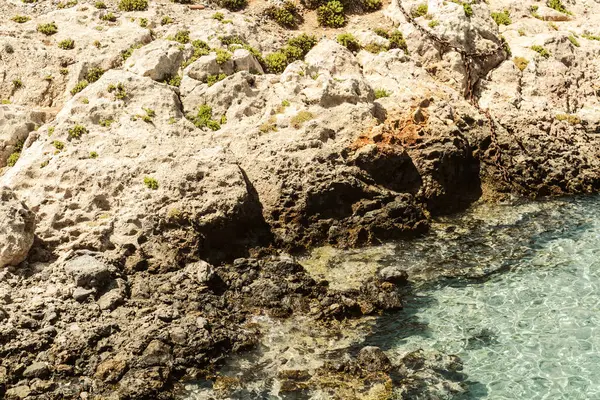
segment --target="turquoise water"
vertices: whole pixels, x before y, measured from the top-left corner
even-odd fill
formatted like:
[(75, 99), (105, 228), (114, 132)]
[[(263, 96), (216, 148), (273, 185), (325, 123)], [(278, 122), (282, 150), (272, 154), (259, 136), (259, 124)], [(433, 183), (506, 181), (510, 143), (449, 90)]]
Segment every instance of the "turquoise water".
[[(600, 202), (597, 197), (566, 202), (549, 203), (539, 209), (516, 213), (516, 218), (509, 224), (491, 221), (479, 231), (512, 232), (506, 239), (491, 243), (487, 261), (500, 265), (505, 272), (479, 282), (452, 280), (426, 288), (410, 299), (402, 314), (389, 316), (379, 321), (376, 333), (366, 341), (382, 346), (391, 358), (421, 347), (425, 351), (432, 349), (459, 355), (464, 363), (464, 371), (468, 377), (469, 392), (463, 399), (600, 399)], [(452, 244), (445, 248), (457, 268), (465, 267), (462, 262), (472, 267), (473, 259), (468, 245)], [(489, 240), (476, 234), (470, 238), (476, 243)]]

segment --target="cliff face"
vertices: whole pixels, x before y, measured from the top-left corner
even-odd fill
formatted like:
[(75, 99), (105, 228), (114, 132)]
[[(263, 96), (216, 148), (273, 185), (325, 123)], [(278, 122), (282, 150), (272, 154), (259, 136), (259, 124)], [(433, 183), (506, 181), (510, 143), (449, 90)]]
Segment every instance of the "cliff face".
[[(296, 251), (326, 243), (342, 247), (365, 245), (426, 232), (430, 217), (463, 209), (479, 198), (495, 198), (513, 194), (532, 197), (595, 192), (600, 188), (599, 5), (578, 0), (564, 9), (547, 7), (534, 2), (442, 3), (423, 12), (420, 2), (394, 1), (375, 13), (350, 15), (346, 28), (324, 30), (315, 26), (314, 11), (305, 10), (299, 32), (287, 31), (264, 19), (265, 3), (254, 2), (243, 12), (191, 9), (185, 5), (153, 0), (144, 11), (118, 11), (117, 4), (68, 3), (61, 6), (41, 0), (34, 3), (6, 2), (0, 5), (0, 183), (2, 187), (0, 233), (11, 244), (0, 249), (0, 283), (0, 355), (0, 391), (23, 386), (32, 393), (53, 392), (44, 379), (86, 377), (83, 390), (102, 393), (111, 385), (133, 397), (145, 395), (207, 363), (250, 339), (238, 329), (251, 307), (244, 300), (224, 307), (220, 296), (225, 293), (238, 300), (244, 285), (234, 284), (233, 258), (263, 255), (277, 249)], [(190, 329), (187, 319), (207, 314), (219, 325), (233, 314), (231, 327), (206, 333), (205, 357), (195, 357), (187, 346), (199, 338), (173, 339), (170, 328)], [(180, 283), (189, 293), (212, 282), (182, 281), (181, 271), (201, 260), (224, 265), (208, 274), (219, 282), (204, 299), (177, 298)], [(267, 284), (276, 300), (317, 290), (315, 281), (278, 292)], [(92, 268), (91, 277), (82, 284), (66, 266), (84, 256), (76, 269)], [(74, 347), (67, 343), (70, 331), (102, 332)], [(158, 331), (145, 332), (138, 349), (128, 341), (147, 328), (154, 317)], [(24, 373), (33, 361), (45, 364), (43, 377)], [(264, 269), (252, 260), (245, 279), (252, 281)], [(381, 281), (365, 291), (367, 298), (390, 288)], [(341, 32), (351, 32), (358, 43), (334, 39)], [(152, 364), (139, 364), (138, 355), (151, 353)], [(137, 379), (143, 387), (153, 377), (147, 393), (131, 383)], [(371, 311), (396, 305), (374, 302)], [(302, 30), (329, 38), (298, 36)], [(335, 296), (325, 290), (312, 297)], [(289, 306), (284, 313), (302, 308)]]

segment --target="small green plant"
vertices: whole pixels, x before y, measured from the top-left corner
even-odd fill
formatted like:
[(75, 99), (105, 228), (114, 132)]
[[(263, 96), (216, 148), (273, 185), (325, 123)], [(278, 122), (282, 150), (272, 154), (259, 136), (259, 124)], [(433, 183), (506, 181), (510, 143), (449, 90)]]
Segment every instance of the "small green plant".
[(591, 40), (600, 41), (600, 35), (594, 35), (587, 33), (585, 34), (583, 34), (582, 37), (584, 37), (586, 39)]
[(10, 154), (10, 155), (6, 161), (6, 165), (9, 167), (13, 167), (19, 159), (21, 155), (21, 153), (23, 149), (24, 142), (23, 140), (19, 140), (14, 146), (14, 150), (12, 154)]
[(289, 39), (286, 44), (290, 46), (296, 47), (302, 50), (303, 57), (316, 45), (317, 41), (316, 37), (311, 35), (307, 35), (305, 32), (295, 37)]
[(275, 123), (276, 121), (274, 117), (271, 117), (268, 121), (264, 123), (259, 126), (259, 131), (263, 134), (265, 134), (271, 132), (275, 132), (277, 131), (277, 127)]
[(165, 25), (170, 24), (174, 22), (173, 18), (172, 18), (169, 16), (164, 16), (161, 20), (161, 25)]
[(54, 134), (55, 128), (56, 127), (49, 127), (48, 130), (48, 136), (52, 136)]
[(78, 4), (77, 0), (70, 0), (65, 3), (61, 2), (58, 3), (57, 6), (58, 9), (62, 9), (69, 8), (73, 7)]
[(86, 97), (85, 97), (81, 99), (81, 102), (84, 104), (89, 104), (89, 99)]
[(6, 99), (2, 99), (0, 102), (0, 104), (4, 105), (8, 105), (13, 103), (10, 100)]
[(290, 106), (290, 102), (287, 100), (283, 100), (281, 104), (282, 107), (288, 107)]
[(83, 81), (79, 81), (71, 90), (70, 92), (73, 96), (74, 95), (80, 92), (86, 88), (89, 84), (90, 83), (86, 80), (81, 80)]
[(182, 77), (179, 75), (174, 75), (170, 77), (167, 77), (164, 82), (171, 86), (179, 87), (181, 83)]
[(102, 46), (100, 41), (96, 40), (93, 43), (93, 44), (96, 48), (100, 49), (101, 47)]
[(575, 37), (576, 36), (570, 35), (568, 38), (569, 41), (576, 47), (580, 47), (580, 43), (579, 42)]
[(538, 45), (534, 45), (530, 47), (532, 48), (531, 49), (536, 52), (541, 56), (547, 59), (548, 58), (551, 56), (550, 52), (543, 47)]
[(559, 114), (554, 117), (559, 121), (565, 121), (569, 123), (570, 124), (575, 125), (581, 123), (581, 119), (577, 116), (572, 114)]
[(230, 60), (232, 56), (232, 55), (229, 51), (222, 49), (215, 49), (216, 55), (216, 60), (217, 64), (222, 64)]
[(102, 1), (96, 1), (94, 5), (95, 5), (95, 8), (100, 9), (105, 9), (107, 8), (106, 4)]
[(94, 159), (98, 158), (98, 153), (96, 151), (92, 151), (89, 153), (89, 157), (92, 159)]
[(82, 138), (81, 137), (81, 136), (88, 133), (88, 131), (86, 127), (82, 125), (78, 124), (77, 124), (72, 127), (68, 129), (68, 136), (69, 140)]
[(114, 124), (114, 120), (112, 119), (100, 119), (99, 121), (99, 125), (103, 127), (110, 127), (113, 122)]
[(548, 0), (547, 2), (547, 6), (557, 11), (568, 15), (572, 15), (572, 11), (571, 13), (564, 5), (561, 0)]
[(223, 21), (224, 19), (224, 14), (220, 12), (215, 12), (212, 16), (212, 18), (218, 21)]
[(63, 68), (59, 70), (59, 73), (64, 76), (68, 75), (68, 71), (69, 72), (67, 68)]
[(408, 53), (408, 49), (407, 44), (403, 36), (402, 32), (401, 32), (397, 30), (392, 32), (389, 36), (389, 40), (390, 44), (389, 48), (392, 49), (400, 49), (404, 50), (405, 53)]
[(75, 45), (75, 43), (73, 39), (67, 39), (63, 40), (58, 43), (58, 47), (64, 50), (69, 50), (74, 49)]
[(121, 11), (143, 11), (147, 10), (148, 6), (148, 0), (121, 0), (118, 6)]
[(231, 11), (238, 11), (246, 7), (249, 1), (245, 0), (220, 0), (219, 2), (220, 6), (227, 9)]
[(314, 118), (313, 114), (305, 110), (303, 110), (290, 119), (291, 126), (298, 130), (304, 123), (313, 119)]
[(16, 90), (17, 90), (23, 87), (23, 83), (21, 79), (15, 79), (12, 81), (13, 89)]
[(282, 51), (278, 51), (273, 53), (269, 54), (265, 57), (265, 63), (268, 71), (272, 73), (282, 73), (285, 69), (289, 63), (286, 55)]
[(59, 141), (53, 141), (53, 146), (59, 151), (63, 150), (65, 148), (65, 144), (63, 142)]
[(139, 26), (143, 28), (146, 28), (148, 25), (148, 19), (146, 18), (140, 18), (139, 21)]
[(463, 3), (463, 8), (465, 15), (465, 16), (469, 17), (469, 18), (473, 16), (473, 10), (471, 4), (467, 3)]
[(526, 34), (526, 33), (524, 29), (519, 29), (518, 32), (519, 36), (525, 36)]
[(362, 0), (361, 4), (364, 11), (371, 12), (376, 11), (382, 8), (383, 2), (382, 4), (382, 0)]
[(121, 51), (121, 56), (123, 60), (124, 61), (128, 59), (136, 49), (138, 49), (142, 47), (142, 44), (140, 43), (133, 45), (126, 50)]
[(154, 178), (146, 176), (143, 180), (144, 185), (149, 189), (153, 190), (157, 190), (159, 188), (159, 184), (157, 180)]
[(433, 29), (434, 28), (438, 26), (439, 26), (439, 21), (437, 20), (433, 20), (428, 23), (428, 26)]
[(101, 20), (111, 22), (116, 22), (117, 18), (112, 12), (108, 12), (108, 13), (101, 15), (100, 18)]
[(492, 19), (495, 21), (498, 26), (503, 25), (509, 25), (513, 22), (512, 21), (510, 17), (510, 12), (507, 10), (505, 10), (501, 12), (492, 12), (491, 15)]
[(422, 17), (427, 15), (428, 11), (428, 6), (426, 3), (422, 3), (417, 6), (411, 9), (411, 16), (414, 18)]
[(225, 79), (228, 76), (225, 74), (222, 73), (218, 74), (211, 74), (207, 75), (206, 82), (207, 83), (209, 87), (220, 81)]
[(320, 25), (326, 27), (338, 28), (344, 26), (346, 22), (346, 18), (344, 14), (344, 6), (340, 1), (336, 0), (331, 0), (317, 9), (317, 20)]
[(528, 65), (530, 63), (529, 62), (526, 58), (522, 57), (515, 57), (514, 56), (513, 61), (515, 65), (520, 71), (524, 71)]
[(120, 100), (124, 100), (127, 96), (126, 90), (123, 84), (123, 83), (120, 82), (115, 85), (114, 84), (110, 84), (107, 89), (108, 93), (113, 93), (115, 97), (115, 99)]
[(376, 100), (377, 99), (383, 98), (385, 97), (389, 97), (391, 94), (392, 93), (387, 91), (387, 90), (380, 88), (381, 89), (376, 89), (374, 92)]
[(30, 20), (30, 17), (22, 15), (16, 15), (12, 17), (11, 20), (17, 23), (24, 23)]
[(354, 53), (360, 51), (361, 47), (360, 43), (358, 41), (352, 34), (348, 33), (342, 33), (344, 34), (339, 34), (336, 39), (338, 43), (345, 47), (349, 50)]
[(36, 30), (41, 33), (48, 36), (55, 34), (58, 32), (58, 28), (56, 24), (53, 22), (49, 22), (51, 23), (43, 24), (38, 24)]
[(558, 27), (555, 23), (551, 22), (549, 22), (548, 25), (550, 28), (556, 31), (558, 31), (559, 28)]
[(288, 0), (287, 0), (280, 6), (272, 6), (268, 7), (265, 11), (265, 15), (269, 18), (273, 20), (278, 24), (283, 27), (290, 28), (295, 28), (302, 20), (298, 10), (294, 3)]
[(181, 30), (183, 31), (178, 31), (173, 38), (170, 37), (167, 39), (174, 40), (180, 43), (185, 44), (189, 43), (190, 39), (189, 37), (190, 31), (188, 30)]
[(195, 125), (196, 127), (200, 128), (204, 128), (206, 127), (214, 131), (219, 130), (221, 125), (216, 121), (212, 119), (212, 108), (205, 104), (200, 106), (196, 116), (192, 117), (191, 120)]
[(105, 71), (103, 69), (96, 67), (92, 67), (87, 71), (85, 79), (90, 83), (92, 83), (98, 81)]
[(386, 30), (382, 28), (377, 28), (373, 29), (373, 32), (379, 36), (384, 38), (387, 39), (389, 38), (389, 32)]

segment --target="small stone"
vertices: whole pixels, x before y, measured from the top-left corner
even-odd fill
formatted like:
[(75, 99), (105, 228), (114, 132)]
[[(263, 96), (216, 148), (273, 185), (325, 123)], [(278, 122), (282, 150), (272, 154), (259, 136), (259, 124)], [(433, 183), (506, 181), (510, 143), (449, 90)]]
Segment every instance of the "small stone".
[(392, 366), (390, 360), (380, 348), (375, 346), (366, 346), (360, 350), (358, 355), (357, 360), (361, 367), (366, 370), (371, 372), (382, 371), (388, 371)]
[(186, 271), (189, 277), (195, 280), (198, 284), (203, 285), (208, 285), (216, 276), (213, 266), (205, 261), (201, 260), (200, 261), (189, 264), (186, 267)]
[(100, 288), (104, 286), (110, 278), (111, 272), (108, 265), (94, 257), (89, 255), (82, 255), (67, 262), (65, 269), (67, 273), (73, 277), (75, 283), (78, 287), (95, 288)]
[(13, 191), (6, 187), (0, 187), (0, 268), (9, 265), (16, 265), (25, 260), (32, 245), (34, 240), (35, 222), (35, 215), (23, 202), (19, 201)]
[(96, 293), (96, 290), (92, 288), (93, 289), (88, 289), (80, 287), (77, 287), (73, 292), (73, 297), (76, 301), (81, 302), (82, 302), (86, 301), (89, 297), (95, 293)]
[(408, 273), (404, 270), (397, 266), (389, 266), (382, 269), (378, 272), (378, 278), (383, 281), (392, 283), (398, 285), (403, 285), (407, 283), (408, 279)]
[(35, 362), (26, 368), (24, 372), (23, 371), (23, 376), (27, 378), (42, 378), (46, 377), (49, 373), (48, 364), (41, 362)]
[(122, 376), (126, 370), (128, 366), (126, 360), (118, 356), (117, 357), (106, 360), (99, 364), (96, 370), (95, 376), (96, 378), (108, 383), (113, 383), (118, 381)]
[(154, 366), (162, 366), (166, 365), (171, 362), (172, 359), (170, 346), (158, 340), (153, 340), (146, 348), (140, 358), (140, 364), (145, 367)]
[(31, 392), (31, 390), (29, 386), (23, 385), (21, 386), (17, 386), (10, 389), (6, 391), (6, 399), (9, 400), (23, 399), (27, 397)]

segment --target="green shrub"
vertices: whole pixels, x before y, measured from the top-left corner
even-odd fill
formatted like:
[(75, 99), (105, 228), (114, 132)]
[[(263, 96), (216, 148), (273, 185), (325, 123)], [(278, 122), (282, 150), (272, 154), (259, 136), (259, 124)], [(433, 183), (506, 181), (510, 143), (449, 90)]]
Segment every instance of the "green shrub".
[(30, 17), (21, 15), (16, 15), (12, 17), (11, 20), (18, 23), (24, 23), (30, 20)]
[(138, 49), (142, 47), (142, 45), (140, 42), (139, 44), (135, 44), (126, 50), (121, 51), (121, 56), (123, 60), (124, 61), (128, 59), (132, 54), (135, 49)]
[(304, 56), (303, 50), (295, 46), (287, 45), (280, 49), (280, 52), (284, 54), (287, 60), (288, 64), (298, 60), (302, 60)]
[(169, 16), (164, 16), (161, 20), (161, 25), (165, 25), (170, 24), (174, 22), (173, 18), (172, 18)]
[(401, 32), (397, 30), (392, 32), (389, 36), (389, 40), (390, 44), (389, 48), (392, 49), (401, 49), (406, 53), (408, 53), (408, 50), (406, 42), (403, 36), (402, 32)]
[(182, 77), (179, 75), (175, 75), (165, 79), (165, 83), (166, 83), (171, 86), (179, 87), (181, 83)]
[(217, 64), (222, 64), (230, 60), (232, 56), (232, 55), (229, 51), (222, 49), (215, 49), (216, 55), (216, 60)]
[(282, 51), (278, 51), (273, 53), (269, 54), (265, 57), (265, 62), (268, 72), (275, 73), (282, 73), (285, 69), (289, 63), (286, 55)]
[(510, 17), (510, 12), (507, 10), (505, 10), (501, 12), (493, 12), (492, 11), (491, 16), (498, 26), (503, 25), (509, 25), (513, 22), (512, 21)]
[(536, 52), (541, 56), (547, 59), (548, 58), (550, 57), (550, 52), (541, 46), (537, 45), (533, 45), (532, 47), (531, 45), (531, 49)]
[(373, 32), (379, 36), (384, 38), (387, 39), (389, 38), (389, 33), (387, 30), (380, 28), (377, 28), (373, 29)]
[(122, 100), (126, 98), (127, 96), (126, 90), (123, 84), (123, 83), (120, 82), (116, 84), (118, 85), (111, 84), (107, 87), (107, 91), (110, 93), (114, 93), (115, 99)]
[(470, 18), (473, 14), (473, 10), (471, 4), (467, 3), (463, 3), (463, 7), (465, 15)]
[(212, 16), (212, 18), (218, 21), (223, 21), (224, 19), (224, 14), (220, 12), (215, 12)]
[(95, 3), (95, 7), (98, 9), (105, 9), (107, 8), (106, 4), (102, 1), (96, 1)]
[(101, 20), (111, 22), (115, 22), (117, 19), (117, 17), (111, 12), (105, 14), (100, 17)]
[(159, 184), (157, 180), (154, 178), (146, 176), (145, 178), (144, 176), (143, 182), (146, 187), (153, 190), (157, 190), (159, 188)]
[(295, 37), (291, 38), (287, 41), (287, 45), (296, 47), (301, 49), (304, 57), (318, 42), (315, 36), (309, 35), (303, 33)]
[(352, 34), (348, 33), (344, 33), (339, 35), (338, 35), (336, 39), (338, 43), (345, 47), (349, 50), (354, 53), (360, 51), (361, 47), (360, 43), (358, 41)]
[(17, 162), (20, 157), (21, 153), (19, 152), (14, 152), (7, 158), (6, 163), (6, 165), (9, 167), (13, 167)]
[(68, 129), (68, 136), (69, 140), (82, 138), (81, 137), (81, 136), (88, 133), (88, 130), (82, 125), (78, 124), (73, 126), (73, 127)]
[(584, 37), (586, 39), (591, 40), (600, 41), (600, 35), (594, 35), (587, 33), (585, 34), (583, 34), (582, 37)]
[(75, 43), (73, 39), (67, 39), (63, 40), (58, 43), (58, 47), (62, 49), (67, 50), (74, 49), (75, 45)]
[(63, 142), (59, 141), (53, 141), (53, 145), (56, 149), (60, 151), (64, 149), (65, 146)]
[(100, 120), (99, 121), (99, 125), (103, 127), (110, 127), (113, 122), (114, 124), (114, 120), (112, 119), (102, 119)]
[(190, 31), (188, 30), (181, 30), (183, 31), (178, 31), (173, 38), (169, 37), (170, 40), (174, 40), (180, 43), (185, 44), (189, 43), (190, 39), (189, 37)]
[(13, 87), (16, 91), (17, 90), (23, 87), (23, 83), (21, 79), (15, 79), (12, 81)]
[(362, 8), (366, 11), (371, 12), (376, 11), (382, 8), (382, 0), (362, 0)]
[(92, 159), (94, 159), (98, 158), (98, 153), (96, 151), (92, 151), (89, 153), (89, 157)]
[(377, 99), (383, 98), (385, 97), (389, 97), (391, 94), (391, 92), (386, 91), (388, 90), (383, 89), (379, 88), (381, 89), (376, 89), (374, 92), (376, 100)]
[(344, 26), (346, 22), (346, 19), (344, 13), (344, 8), (341, 2), (337, 0), (331, 0), (317, 9), (317, 18), (319, 25), (326, 27), (338, 28)]
[(411, 16), (414, 18), (422, 17), (427, 15), (428, 11), (428, 6), (426, 3), (422, 3), (417, 6), (412, 8), (411, 11)]
[(428, 23), (428, 26), (433, 29), (434, 28), (438, 26), (439, 26), (439, 21), (435, 20), (433, 20)]
[(290, 120), (291, 125), (296, 129), (299, 129), (304, 123), (313, 119), (314, 118), (313, 114), (307, 111), (303, 110), (304, 111), (301, 111)]
[(247, 0), (220, 0), (220, 6), (232, 11), (238, 11), (246, 7), (248, 3)]
[(201, 128), (206, 127), (214, 131), (219, 130), (220, 126), (218, 122), (212, 119), (212, 108), (205, 104), (200, 106), (198, 110), (197, 115), (191, 118), (192, 122), (194, 123), (196, 127)]
[(121, 0), (118, 6), (120, 10), (125, 11), (143, 11), (147, 10), (148, 6), (148, 0)]
[(548, 0), (547, 2), (547, 6), (555, 10), (565, 14), (572, 15), (572, 11), (571, 13), (564, 5), (561, 0)]
[(100, 68), (96, 67), (91, 67), (93, 68), (89, 68), (86, 74), (86, 78), (85, 79), (90, 83), (96, 82), (103, 75), (105, 71)]
[(289, 1), (285, 1), (281, 7), (275, 6), (268, 7), (265, 11), (265, 15), (269, 18), (273, 20), (281, 26), (288, 28), (295, 28), (302, 20), (297, 8), (293, 2)]
[(70, 92), (73, 96), (74, 95), (80, 92), (86, 88), (89, 84), (90, 83), (86, 80), (81, 80), (83, 81), (79, 81), (71, 90)]
[(218, 74), (211, 74), (207, 75), (206, 82), (207, 83), (209, 87), (213, 85), (218, 82), (227, 78), (227, 75), (222, 73)]
[(513, 61), (515, 65), (520, 71), (524, 71), (528, 65), (530, 63), (529, 62), (526, 58), (522, 57), (515, 57), (514, 56)]
[(59, 2), (57, 6), (58, 9), (70, 8), (73, 7), (78, 4), (77, 0), (71, 0), (65, 3)]
[(43, 24), (38, 24), (36, 30), (37, 28), (37, 31), (48, 36), (52, 35), (58, 32), (58, 28), (56, 24), (53, 22), (49, 22), (51, 23)]
[(580, 47), (580, 43), (578, 41), (573, 35), (570, 35), (568, 38), (569, 41), (576, 47)]
[(145, 28), (148, 26), (148, 19), (144, 18), (140, 18), (139, 23), (140, 27)]
[(326, 3), (327, 0), (300, 0), (301, 4), (306, 8), (311, 10), (316, 9)]

